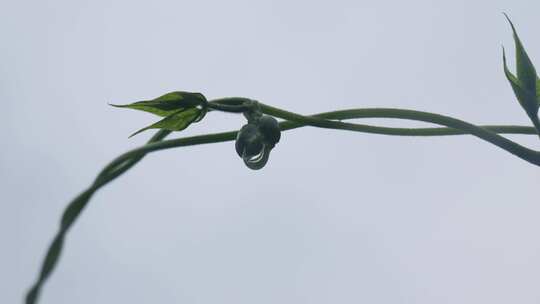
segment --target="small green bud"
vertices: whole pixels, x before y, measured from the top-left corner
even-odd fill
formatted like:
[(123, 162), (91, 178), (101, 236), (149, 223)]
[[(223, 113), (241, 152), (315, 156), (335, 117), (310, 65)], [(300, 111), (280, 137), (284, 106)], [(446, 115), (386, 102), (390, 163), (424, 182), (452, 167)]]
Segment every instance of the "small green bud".
[(279, 142), (281, 133), (278, 122), (276, 119), (270, 116), (261, 114), (257, 116), (250, 116), (248, 119), (248, 123), (241, 128), (237, 135), (235, 146), (236, 152), (243, 160), (247, 167), (251, 169), (256, 170), (263, 168), (267, 162), (271, 151), (277, 142)]
[(240, 157), (245, 157), (243, 156), (251, 157), (260, 153), (263, 148), (263, 137), (257, 125), (252, 124), (245, 124), (238, 133), (236, 140), (235, 146), (237, 153)]
[(273, 147), (277, 143), (279, 142), (281, 133), (278, 122), (274, 117), (265, 115), (259, 119), (258, 124), (260, 131), (264, 137), (266, 142)]

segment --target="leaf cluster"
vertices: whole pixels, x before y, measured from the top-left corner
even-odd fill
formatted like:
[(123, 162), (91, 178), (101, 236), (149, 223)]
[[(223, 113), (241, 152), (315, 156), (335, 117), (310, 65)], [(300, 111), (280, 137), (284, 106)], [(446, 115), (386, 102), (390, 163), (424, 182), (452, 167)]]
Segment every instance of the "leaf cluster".
[(186, 129), (190, 124), (201, 120), (206, 115), (208, 102), (204, 94), (191, 92), (175, 91), (166, 94), (151, 100), (145, 100), (123, 105), (110, 104), (113, 106), (121, 108), (128, 108), (148, 112), (165, 118), (155, 123), (141, 129), (129, 136), (131, 137), (149, 129), (161, 129), (169, 131), (180, 131)]
[(515, 44), (515, 51), (517, 76), (508, 70), (506, 55), (504, 48), (503, 49), (503, 62), (505, 75), (511, 86), (521, 106), (525, 111), (540, 134), (540, 122), (538, 116), (540, 105), (540, 79), (537, 74), (536, 70), (521, 41), (518, 35), (515, 27), (509, 17), (505, 13), (505, 16), (510, 24), (513, 32), (513, 36)]

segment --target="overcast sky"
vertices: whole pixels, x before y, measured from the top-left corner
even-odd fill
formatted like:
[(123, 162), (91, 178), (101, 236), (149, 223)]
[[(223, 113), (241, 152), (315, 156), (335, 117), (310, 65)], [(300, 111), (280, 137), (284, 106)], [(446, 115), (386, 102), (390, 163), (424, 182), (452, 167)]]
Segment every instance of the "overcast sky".
[[(94, 196), (70, 234), (58, 267), (45, 287), (40, 303), (68, 304), (123, 303), (316, 303), (522, 303), (540, 303), (540, 229), (539, 168), (471, 136), (436, 138), (403, 138), (307, 128), (284, 133), (267, 166), (258, 172), (247, 169), (235, 153), (233, 142), (169, 150), (153, 154)], [(539, 1), (532, 1), (218, 1), (9, 1), (0, 3), (0, 140), (3, 144), (0, 154), (0, 303), (21, 303), (24, 292), (36, 278), (44, 253), (58, 227), (60, 214), (71, 198), (84, 189), (107, 162), (126, 150), (142, 145), (153, 132), (126, 138), (134, 131), (157, 120), (153, 115), (109, 107), (106, 102), (121, 103), (152, 98), (174, 90), (198, 91), (210, 98), (240, 95), (305, 114), (345, 108), (394, 107), (429, 111), (453, 116), (478, 124), (529, 124), (502, 73), (501, 43), (507, 47), (513, 63), (512, 33), (501, 12), (510, 14), (532, 59), (540, 66)], [(212, 113), (184, 133), (190, 135), (240, 128), (245, 122), (240, 115)], [(539, 139), (533, 136), (511, 136), (522, 143), (540, 150)], [(402, 121), (366, 120), (390, 126), (424, 126)]]

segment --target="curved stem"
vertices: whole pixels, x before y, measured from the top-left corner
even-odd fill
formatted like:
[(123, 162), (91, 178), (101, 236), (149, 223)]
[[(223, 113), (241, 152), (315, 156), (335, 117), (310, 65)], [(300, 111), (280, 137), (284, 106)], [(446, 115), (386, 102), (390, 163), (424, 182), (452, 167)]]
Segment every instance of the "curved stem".
[[(419, 111), (387, 108), (372, 108), (370, 109), (355, 109), (340, 111), (342, 114), (357, 117), (369, 117), (407, 119), (437, 124), (460, 130), (468, 133), (493, 144), (535, 165), (540, 166), (540, 152), (530, 149), (497, 134), (489, 130), (452, 117), (426, 112)], [(305, 116), (263, 104), (259, 104), (264, 113), (305, 125), (310, 125), (323, 128), (368, 132), (373, 133), (378, 133), (373, 127), (365, 125), (361, 125), (328, 120), (312, 116)]]
[(207, 103), (208, 108), (212, 110), (216, 110), (224, 112), (235, 113), (242, 113), (250, 109), (253, 105), (253, 101), (247, 98), (241, 97), (230, 97), (217, 99)]
[[(37, 280), (27, 293), (25, 301), (28, 304), (36, 303), (42, 286), (50, 275), (57, 263), (62, 249), (65, 236), (70, 228), (95, 192), (100, 188), (122, 174), (133, 166), (145, 156), (145, 154), (140, 154), (119, 164), (114, 170), (102, 171), (96, 178), (91, 186), (80, 194), (68, 205), (63, 214), (59, 230), (56, 235), (48, 250), (39, 275)], [(158, 142), (172, 132), (161, 129), (150, 139), (148, 143)]]
[[(390, 127), (383, 127), (356, 123), (354, 124), (337, 124), (332, 127), (341, 128), (340, 126), (346, 126), (345, 130), (350, 130), (383, 135), (402, 136), (441, 136), (464, 135), (470, 135), (470, 132), (458, 129), (447, 127), (402, 128)], [(328, 112), (312, 115), (311, 118), (319, 118), (342, 121), (341, 120), (365, 118), (400, 118), (398, 117), (388, 117), (380, 112), (372, 112), (371, 109), (354, 109), (352, 110), (343, 110)], [(502, 125), (481, 125), (480, 128), (486, 129), (499, 134), (512, 134), (533, 135), (537, 133), (534, 128), (526, 126)], [(292, 121), (286, 121), (281, 124), (282, 128), (287, 129), (300, 127), (305, 125)], [(265, 113), (272, 115), (272, 110)], [(393, 110), (403, 111), (404, 110), (394, 109)], [(333, 121), (332, 125), (337, 122)]]
[[(288, 120), (280, 123), (280, 128), (285, 131), (308, 125), (318, 127), (381, 134), (407, 136), (430, 136), (472, 134), (498, 146), (536, 165), (540, 165), (540, 153), (524, 147), (495, 133), (536, 134), (536, 130), (530, 127), (516, 126), (476, 126), (450, 117), (424, 112), (395, 109), (355, 109), (322, 113), (312, 116), (305, 116), (261, 104), (263, 112)], [(219, 133), (162, 141), (170, 132), (162, 130), (154, 135), (148, 144), (125, 153), (115, 159), (103, 169), (89, 188), (77, 196), (67, 207), (63, 214), (59, 230), (56, 235), (48, 250), (37, 280), (27, 294), (26, 299), (27, 304), (36, 304), (41, 288), (52, 272), (58, 261), (66, 234), (96, 191), (128, 170), (144, 157), (148, 153), (160, 150), (186, 146), (232, 141), (236, 138), (237, 131)], [(334, 119), (371, 118), (369, 117), (408, 119), (433, 123), (450, 127), (448, 128), (391, 128), (341, 122), (326, 119)], [(230, 100), (238, 103), (239, 97), (219, 100), (225, 106)]]

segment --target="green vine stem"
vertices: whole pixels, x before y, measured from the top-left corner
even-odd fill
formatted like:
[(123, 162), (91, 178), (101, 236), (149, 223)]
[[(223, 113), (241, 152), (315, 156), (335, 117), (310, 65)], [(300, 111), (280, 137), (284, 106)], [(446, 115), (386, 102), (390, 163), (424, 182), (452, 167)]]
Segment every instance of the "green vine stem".
[[(498, 134), (538, 134), (535, 128), (523, 126), (507, 126), (497, 125), (477, 126), (455, 118), (432, 113), (402, 109), (382, 108), (354, 109), (321, 113), (310, 116), (301, 115), (260, 103), (262, 113), (284, 119), (280, 124), (280, 129), (284, 131), (306, 126), (388, 135), (405, 136), (442, 136), (471, 134), (497, 146), (533, 164), (540, 166), (540, 152), (525, 147), (503, 137)], [(147, 144), (122, 154), (106, 166), (96, 178), (90, 187), (73, 199), (63, 213), (59, 229), (47, 252), (37, 279), (26, 295), (26, 304), (36, 304), (41, 289), (57, 264), (67, 233), (89, 201), (95, 192), (131, 168), (147, 154), (153, 152), (166, 149), (188, 146), (231, 141), (235, 139), (238, 132), (233, 131), (167, 140), (163, 140), (171, 131), (159, 130), (150, 140)], [(394, 128), (342, 122), (344, 120), (358, 118), (389, 118), (413, 120), (437, 124), (445, 127), (421, 128)], [(241, 112), (242, 102), (247, 98), (225, 98), (209, 102), (209, 109), (230, 112)]]
[[(119, 165), (115, 170), (103, 171), (99, 174), (91, 186), (72, 200), (65, 210), (61, 218), (61, 222), (60, 227), (48, 250), (40, 272), (38, 278), (33, 286), (28, 292), (26, 298), (26, 303), (36, 303), (41, 289), (43, 285), (50, 275), (57, 263), (63, 246), (64, 239), (69, 229), (73, 224), (92, 196), (98, 189), (122, 174), (131, 168), (145, 156), (145, 154), (141, 154)], [(171, 132), (160, 130), (148, 141), (149, 144), (163, 140)]]
[[(354, 109), (325, 113), (335, 119), (364, 118), (392, 118), (413, 120), (437, 124), (463, 131), (493, 144), (535, 165), (540, 166), (540, 151), (536, 151), (528, 148), (499, 135), (491, 130), (454, 118), (447, 116), (426, 112), (410, 110), (387, 108), (371, 108), (367, 109)], [(381, 134), (384, 131), (400, 133), (386, 135), (404, 135), (403, 129), (394, 130), (380, 129), (382, 127), (377, 127), (326, 120), (322, 117), (314, 116), (315, 117), (304, 116), (266, 105), (261, 104), (264, 113), (306, 125), (325, 128), (356, 131)], [(409, 136), (419, 135), (412, 129), (408, 129)], [(532, 128), (533, 134), (538, 134), (536, 129)]]

